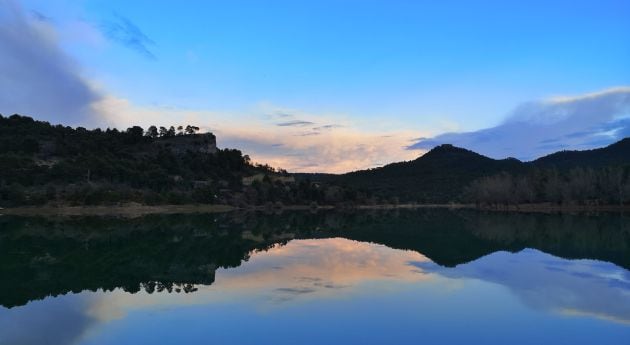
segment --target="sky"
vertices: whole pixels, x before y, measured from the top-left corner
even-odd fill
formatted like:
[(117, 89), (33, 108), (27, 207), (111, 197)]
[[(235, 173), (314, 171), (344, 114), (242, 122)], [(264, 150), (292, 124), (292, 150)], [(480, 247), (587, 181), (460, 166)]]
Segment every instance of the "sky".
[(92, 128), (192, 124), (217, 134), (219, 147), (239, 148), (255, 161), (297, 172), (341, 172), (374, 167), (396, 161), (415, 159), (436, 145), (449, 142), (495, 158), (515, 157), (527, 161), (561, 149), (585, 149), (607, 145), (630, 134), (630, 2), (624, 0), (507, 2), (503, 1), (288, 1), (242, 1), (0, 0), (0, 115), (18, 113), (54, 123)]

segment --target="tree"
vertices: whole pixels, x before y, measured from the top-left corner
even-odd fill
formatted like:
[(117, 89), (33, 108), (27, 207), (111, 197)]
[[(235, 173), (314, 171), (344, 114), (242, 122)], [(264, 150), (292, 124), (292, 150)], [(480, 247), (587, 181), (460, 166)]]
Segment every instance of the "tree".
[(168, 129), (166, 137), (173, 137), (177, 134), (176, 133), (174, 126), (170, 126), (170, 128)]
[(189, 135), (193, 135), (194, 134), (198, 131), (199, 131), (199, 127), (195, 126), (187, 125), (185, 129), (185, 134)]
[(183, 135), (183, 125), (182, 127), (181, 125), (177, 127), (177, 135)]
[(127, 133), (134, 137), (142, 137), (144, 132), (143, 128), (139, 126), (134, 126), (127, 129)]
[(146, 136), (154, 139), (158, 137), (160, 135), (156, 126), (150, 126), (147, 130), (145, 134)]
[(159, 129), (159, 135), (160, 137), (164, 137), (168, 136), (168, 129), (165, 127), (161, 126)]

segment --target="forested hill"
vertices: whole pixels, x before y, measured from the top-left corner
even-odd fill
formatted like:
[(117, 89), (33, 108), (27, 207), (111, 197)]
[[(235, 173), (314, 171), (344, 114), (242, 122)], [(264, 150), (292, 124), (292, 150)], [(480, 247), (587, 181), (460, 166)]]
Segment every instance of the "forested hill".
[(440, 145), (415, 160), (390, 164), (383, 167), (337, 175), (316, 174), (302, 176), (340, 184), (353, 188), (362, 188), (390, 200), (411, 201), (426, 203), (468, 202), (509, 203), (553, 202), (574, 202), (623, 203), (630, 198), (630, 137), (603, 148), (583, 151), (561, 151), (530, 162), (522, 162), (513, 158), (498, 160), (489, 158), (471, 151), (449, 145)]
[(0, 207), (28, 205), (108, 205), (132, 202), (144, 204), (228, 204), (236, 206), (263, 205), (277, 207), (281, 204), (336, 204), (343, 202), (364, 203), (369, 195), (329, 185), (312, 184), (306, 180), (296, 184), (286, 171), (263, 164), (253, 164), (247, 155), (236, 149), (220, 149), (216, 147), (216, 137), (211, 133), (198, 134), (199, 128), (194, 126), (150, 127), (146, 129), (136, 126), (124, 130), (72, 128), (35, 120), (29, 117), (14, 115), (9, 117), (0, 116)]
[(407, 201), (408, 200), (436, 203), (453, 200), (462, 192), (463, 188), (479, 177), (490, 175), (502, 171), (517, 173), (523, 169), (523, 164), (515, 159), (495, 160), (465, 149), (447, 145), (441, 145), (412, 161), (395, 163), (378, 168), (353, 172), (337, 176), (332, 180), (358, 188), (368, 188), (379, 194), (385, 195)]
[[(199, 129), (195, 126), (162, 128), (151, 127), (145, 131), (140, 127), (132, 127), (124, 131), (64, 127), (34, 120), (29, 117), (15, 115), (8, 117), (0, 117), (0, 198), (9, 204), (40, 203), (44, 200), (32, 199), (68, 199), (80, 204), (86, 203), (85, 198), (140, 201), (137, 194), (140, 190), (153, 191), (152, 198), (160, 198), (160, 192), (175, 191), (181, 182), (221, 180), (226, 186), (240, 184), (241, 176), (256, 169), (248, 164), (239, 150), (217, 150), (214, 134), (195, 134)], [(169, 197), (176, 199), (182, 196), (172, 192)], [(95, 190), (107, 185), (101, 192), (95, 194)]]

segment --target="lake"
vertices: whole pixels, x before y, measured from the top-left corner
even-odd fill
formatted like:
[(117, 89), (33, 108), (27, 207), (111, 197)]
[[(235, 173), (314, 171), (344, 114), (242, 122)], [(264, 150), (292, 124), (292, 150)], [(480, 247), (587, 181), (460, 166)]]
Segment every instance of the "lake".
[(335, 344), (630, 344), (630, 218), (617, 214), (577, 215), (517, 214), (468, 210), (424, 209), (416, 210), (262, 214), (152, 215), (135, 218), (99, 217), (31, 218), (2, 216), (0, 222), (0, 344)]

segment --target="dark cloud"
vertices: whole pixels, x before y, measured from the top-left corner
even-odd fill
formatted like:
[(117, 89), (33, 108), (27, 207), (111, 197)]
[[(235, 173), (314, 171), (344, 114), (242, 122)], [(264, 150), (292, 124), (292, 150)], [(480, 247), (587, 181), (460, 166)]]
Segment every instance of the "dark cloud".
[(285, 127), (289, 127), (289, 126), (293, 127), (298, 126), (302, 126), (313, 125), (314, 123), (309, 121), (299, 120), (291, 120), (293, 121), (288, 121), (275, 124), (278, 126)]
[(40, 12), (35, 10), (32, 10), (30, 11), (33, 18), (39, 21), (46, 22), (50, 22), (52, 21), (51, 18), (45, 15)]
[(27, 15), (17, 2), (10, 0), (0, 0), (0, 91), (0, 113), (7, 115), (17, 113), (32, 116), (39, 119), (72, 125), (93, 123), (91, 105), (101, 98), (80, 75), (77, 65), (61, 49), (50, 33), (53, 29), (43, 15)]
[(155, 45), (154, 41), (141, 31), (140, 28), (127, 18), (117, 14), (114, 15), (114, 20), (103, 23), (101, 27), (103, 32), (108, 38), (121, 44), (137, 52), (148, 59), (156, 60), (154, 53), (148, 48)]
[(561, 149), (587, 149), (609, 144), (630, 135), (630, 87), (622, 87), (577, 97), (524, 104), (519, 107), (501, 124), (495, 127), (472, 132), (442, 134), (432, 138), (421, 138), (407, 149), (429, 149), (441, 144), (447, 143), (467, 148), (494, 158), (516, 157), (522, 160), (530, 160)]
[(301, 137), (310, 136), (316, 136), (321, 134), (320, 132), (316, 131), (312, 131), (310, 132), (306, 132), (294, 135), (297, 136), (303, 136)]
[(343, 127), (342, 125), (334, 124), (329, 124), (320, 126), (316, 127), (313, 127), (313, 130), (316, 131), (330, 130), (335, 128), (339, 128)]
[(280, 111), (277, 111), (272, 115), (278, 118), (289, 118), (293, 117), (293, 115), (289, 113)]

